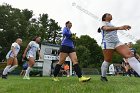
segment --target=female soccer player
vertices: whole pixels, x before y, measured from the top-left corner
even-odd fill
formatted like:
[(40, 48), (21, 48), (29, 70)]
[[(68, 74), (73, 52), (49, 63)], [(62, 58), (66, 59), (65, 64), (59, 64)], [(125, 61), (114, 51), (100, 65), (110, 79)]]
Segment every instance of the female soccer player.
[(102, 17), (102, 24), (98, 30), (98, 32), (101, 32), (102, 34), (102, 44), (101, 44), (102, 46), (104, 58), (104, 62), (102, 63), (101, 70), (102, 75), (101, 76), (101, 80), (104, 81), (108, 81), (106, 77), (106, 73), (108, 68), (109, 63), (111, 62), (114, 51), (118, 52), (121, 55), (125, 58), (128, 59), (128, 62), (131, 67), (140, 75), (140, 64), (136, 58), (135, 58), (133, 54), (130, 50), (129, 47), (121, 43), (119, 40), (117, 33), (118, 30), (126, 30), (126, 31), (132, 28), (128, 25), (124, 25), (119, 27), (116, 27), (111, 24), (112, 16), (111, 14), (107, 13), (105, 13)]
[(23, 39), (19, 38), (15, 41), (17, 42), (15, 42), (11, 45), (11, 49), (6, 56), (7, 60), (7, 65), (4, 70), (2, 76), (3, 79), (7, 79), (7, 74), (14, 70), (18, 65), (17, 57), (18, 53), (20, 50), (20, 45), (22, 44), (22, 40)]
[(23, 59), (27, 56), (28, 61), (29, 59), (28, 63), (28, 67), (26, 71), (25, 75), (23, 79), (28, 79), (29, 80), (30, 79), (29, 74), (31, 70), (31, 69), (35, 63), (36, 55), (37, 52), (39, 56), (41, 59), (40, 50), (39, 44), (41, 39), (40, 37), (36, 37), (33, 39), (34, 40), (30, 42), (25, 50), (23, 55)]
[(78, 77), (80, 82), (85, 82), (90, 80), (92, 78), (88, 77), (83, 77), (81, 71), (81, 70), (78, 63), (77, 56), (75, 50), (73, 39), (71, 38), (73, 38), (70, 28), (71, 30), (72, 25), (73, 24), (69, 21), (66, 22), (66, 27), (64, 27), (63, 32), (63, 37), (64, 37), (61, 44), (60, 52), (59, 57), (59, 61), (54, 70), (54, 76), (53, 80), (55, 81), (59, 81), (59, 78), (58, 80), (57, 76), (63, 63), (65, 62), (67, 56), (68, 58), (68, 55), (73, 63), (74, 69)]

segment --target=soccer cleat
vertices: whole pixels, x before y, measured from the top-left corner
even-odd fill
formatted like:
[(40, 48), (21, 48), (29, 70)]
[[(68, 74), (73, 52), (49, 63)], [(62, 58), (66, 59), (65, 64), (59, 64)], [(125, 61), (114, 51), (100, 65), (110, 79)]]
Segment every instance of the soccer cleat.
[(2, 79), (7, 79), (7, 75), (2, 75)]
[(101, 81), (106, 81), (107, 83), (108, 79), (106, 77), (102, 77), (101, 75)]
[(57, 81), (61, 81), (56, 77), (55, 78), (54, 76), (53, 81), (59, 82)]
[(30, 77), (28, 76), (24, 76), (23, 79), (30, 80)]
[(81, 76), (83, 77), (79, 78), (79, 82), (85, 82), (90, 81), (91, 78), (89, 77), (85, 77)]

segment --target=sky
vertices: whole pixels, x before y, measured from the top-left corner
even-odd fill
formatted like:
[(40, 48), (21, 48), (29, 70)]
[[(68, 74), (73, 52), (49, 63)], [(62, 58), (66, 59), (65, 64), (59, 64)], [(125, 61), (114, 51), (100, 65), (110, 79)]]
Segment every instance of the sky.
[(120, 41), (124, 43), (131, 42), (135, 43), (136, 40), (140, 39), (140, 11), (139, 13), (140, 7), (140, 0), (0, 0), (0, 5), (4, 4), (2, 3), (7, 3), (11, 5), (16, 8), (33, 10), (34, 14), (34, 17), (38, 17), (39, 14), (46, 13), (50, 16), (49, 17), (54, 19), (58, 22), (61, 27), (63, 27), (65, 26), (65, 22), (69, 20), (70, 21), (72, 22), (73, 26), (71, 30), (73, 33), (77, 33), (78, 36), (83, 35), (88, 35), (95, 39), (99, 45), (100, 45), (102, 37), (100, 33), (97, 33), (97, 30), (101, 22), (100, 20), (102, 16), (104, 13), (108, 13), (112, 14), (113, 18), (112, 23), (113, 24), (116, 26), (127, 25), (125, 24), (132, 26), (132, 29), (128, 31), (118, 31), (118, 35), (120, 39)]

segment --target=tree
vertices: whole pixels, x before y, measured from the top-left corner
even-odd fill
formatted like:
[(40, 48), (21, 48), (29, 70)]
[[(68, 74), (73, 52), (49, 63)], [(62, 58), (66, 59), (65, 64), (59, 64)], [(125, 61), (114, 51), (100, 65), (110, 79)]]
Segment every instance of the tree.
[[(96, 41), (97, 40), (95, 40), (89, 36), (87, 35), (81, 35), (83, 36), (79, 36), (81, 37), (77, 39), (76, 42), (76, 48), (77, 50), (78, 46), (82, 46), (86, 48), (90, 51), (90, 56), (88, 57), (90, 57), (88, 61), (89, 61), (88, 67), (99, 67), (100, 66), (102, 61), (103, 61), (103, 56), (101, 47), (99, 46), (98, 45)], [(80, 52), (77, 52), (78, 55), (80, 55)], [(84, 51), (85, 50), (81, 51), (84, 52)]]
[(90, 51), (84, 46), (80, 45), (76, 47), (77, 51), (76, 49), (77, 53), (78, 61), (79, 62), (81, 67), (87, 68), (90, 64), (89, 61), (90, 63), (90, 54), (91, 56)]
[(49, 39), (51, 43), (56, 44), (60, 42), (62, 35), (61, 31), (61, 27), (59, 25), (58, 27), (58, 22), (54, 22), (56, 21), (52, 19), (49, 20), (49, 24), (48, 37), (48, 41)]
[[(31, 10), (25, 9), (21, 10), (17, 8), (13, 8), (12, 6), (8, 4), (3, 4), (5, 5), (0, 5), (0, 46), (3, 48), (0, 51), (1, 54), (0, 58), (3, 59), (4, 59), (6, 54), (9, 50), (12, 43), (19, 37), (23, 39), (23, 44), (21, 50), (23, 53), (23, 51), (29, 42), (30, 41), (36, 36), (40, 36), (42, 39), (43, 40), (47, 40), (48, 42), (50, 38), (51, 40), (51, 41), (47, 43), (51, 43), (56, 44), (58, 43), (58, 37), (60, 43), (60, 38), (62, 37), (60, 31), (61, 33), (61, 28), (58, 24), (54, 19), (49, 19), (49, 17), (47, 13), (45, 14), (40, 14), (39, 18), (33, 18), (33, 11)], [(20, 52), (21, 54), (19, 55), (22, 55), (22, 53)]]

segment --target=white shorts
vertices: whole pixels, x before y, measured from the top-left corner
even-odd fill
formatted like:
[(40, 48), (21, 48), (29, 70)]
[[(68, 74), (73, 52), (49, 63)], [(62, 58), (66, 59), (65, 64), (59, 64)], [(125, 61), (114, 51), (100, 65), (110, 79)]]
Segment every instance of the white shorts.
[(123, 43), (119, 42), (102, 42), (101, 46), (103, 50), (104, 49), (114, 49), (121, 45), (125, 45)]
[(12, 58), (10, 57), (14, 58), (14, 56), (8, 56), (7, 54), (6, 59)]
[(9, 55), (9, 52), (6, 56), (6, 59), (8, 59), (12, 57), (13, 59), (14, 57), (14, 55), (10, 53)]

